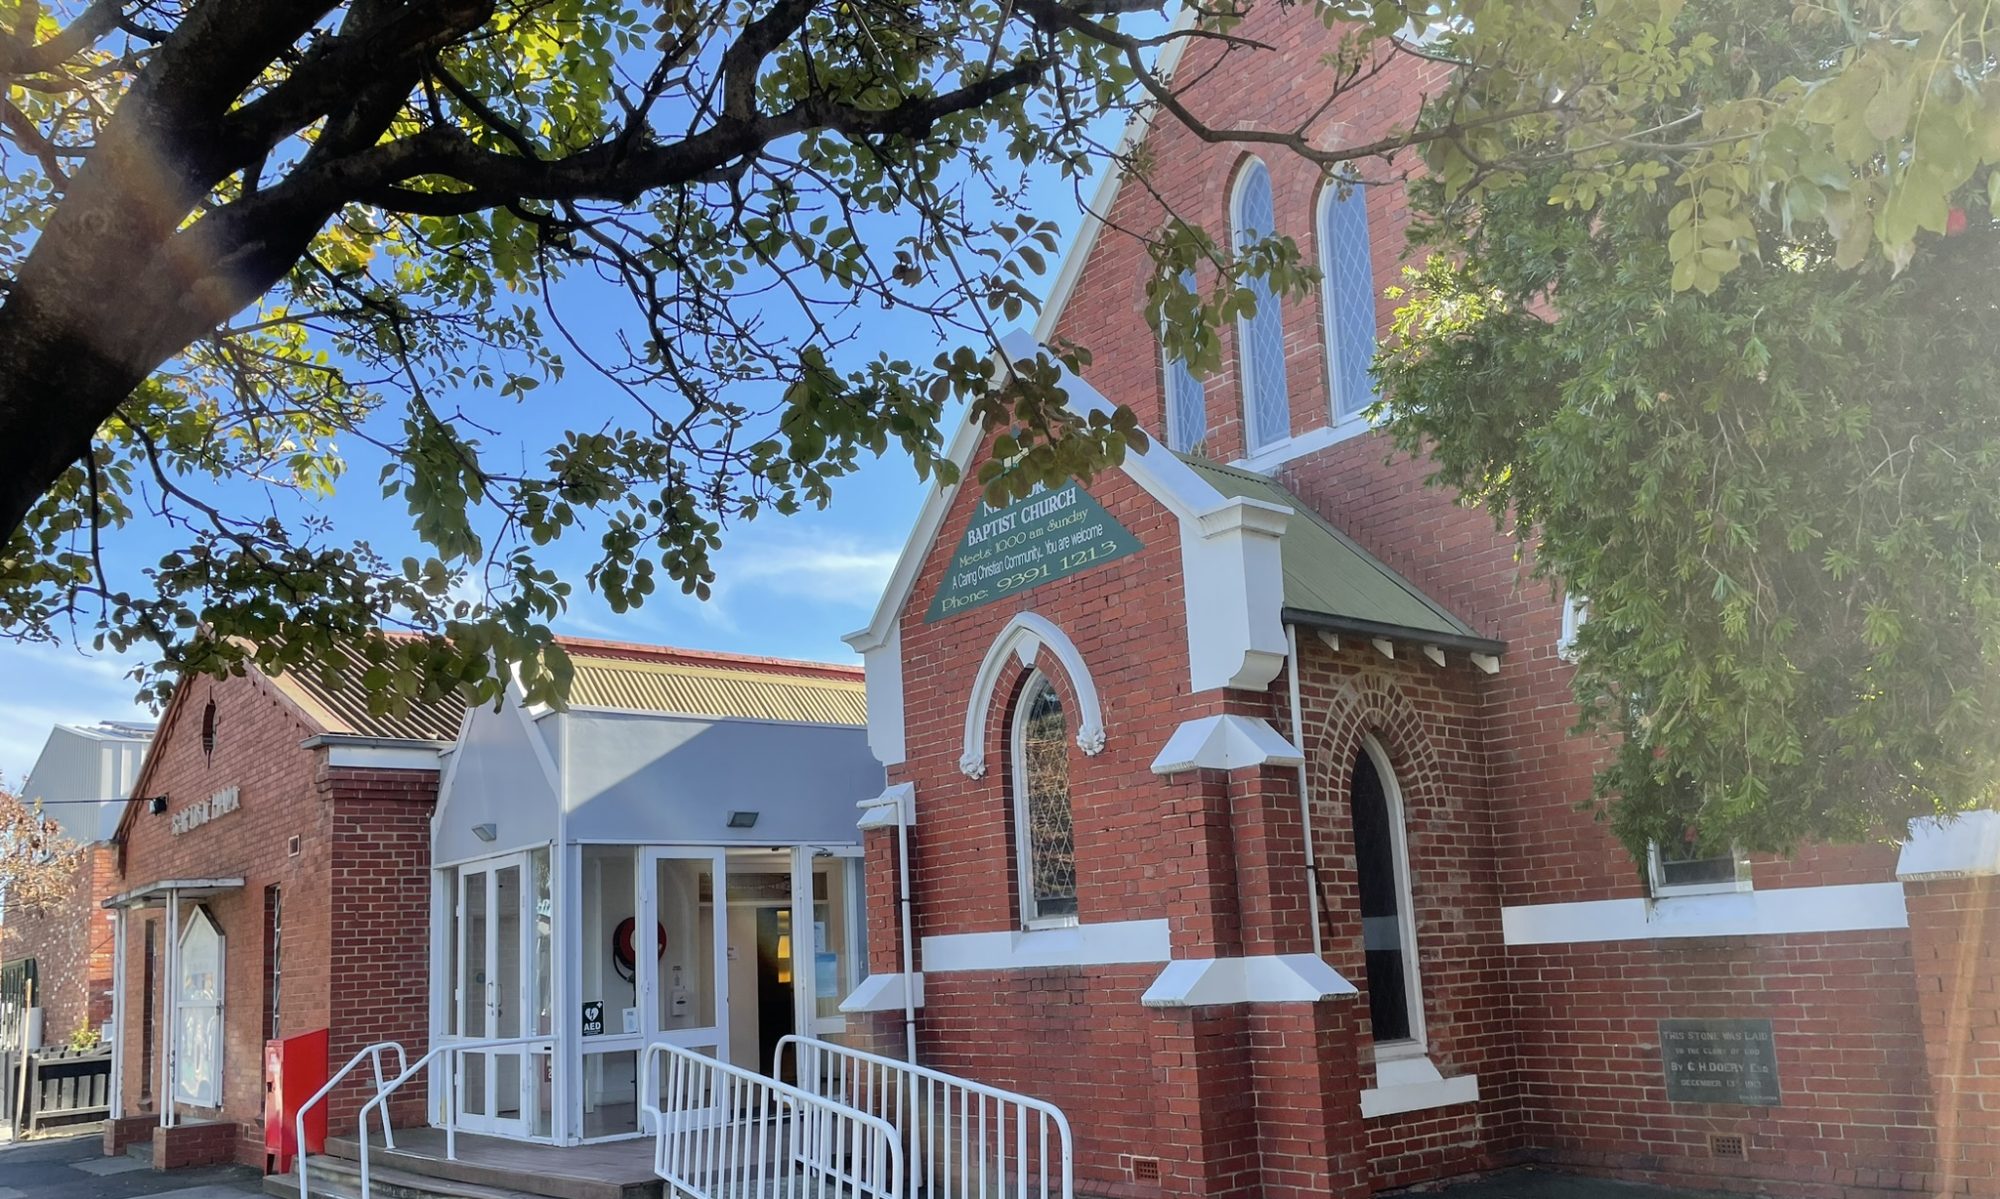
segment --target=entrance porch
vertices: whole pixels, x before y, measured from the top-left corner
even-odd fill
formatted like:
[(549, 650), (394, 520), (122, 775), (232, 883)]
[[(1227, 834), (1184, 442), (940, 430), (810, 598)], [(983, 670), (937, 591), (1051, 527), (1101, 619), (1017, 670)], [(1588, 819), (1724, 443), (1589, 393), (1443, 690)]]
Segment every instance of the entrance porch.
[(778, 1041), (789, 1034), (838, 1040), (846, 1028), (837, 1004), (858, 984), (865, 952), (857, 846), (796, 845), (761, 848), (590, 843), (494, 855), (437, 870), (441, 960), (433, 967), (436, 1044), (547, 1037), (545, 1042), (460, 1051), (454, 1076), (431, 1078), (433, 1123), (452, 1120), (461, 1131), (553, 1145), (584, 1145), (647, 1135), (639, 1104), (639, 1062), (643, 1047), (658, 1040), (770, 1074)]

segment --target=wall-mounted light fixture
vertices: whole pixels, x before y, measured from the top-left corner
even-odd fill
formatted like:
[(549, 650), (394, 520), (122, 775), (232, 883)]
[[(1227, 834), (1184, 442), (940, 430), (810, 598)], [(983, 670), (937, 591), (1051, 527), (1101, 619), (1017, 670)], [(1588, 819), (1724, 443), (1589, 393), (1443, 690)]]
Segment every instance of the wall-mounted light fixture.
[(168, 805), (168, 796), (152, 796), (145, 800), (148, 813), (156, 815), (166, 813)]
[(476, 838), (483, 842), (492, 842), (496, 840), (497, 834), (497, 825), (493, 823), (484, 823), (473, 826), (471, 831)]
[(727, 827), (734, 829), (747, 829), (754, 828), (758, 821), (760, 813), (753, 810), (751, 811), (733, 811), (728, 814)]

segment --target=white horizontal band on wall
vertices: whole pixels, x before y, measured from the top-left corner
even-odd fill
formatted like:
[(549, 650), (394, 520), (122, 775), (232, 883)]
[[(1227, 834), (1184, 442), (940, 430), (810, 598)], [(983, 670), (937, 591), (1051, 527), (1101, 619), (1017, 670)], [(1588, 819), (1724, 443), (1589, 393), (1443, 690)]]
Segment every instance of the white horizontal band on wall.
[(1511, 906), (1502, 909), (1504, 943), (1513, 946), (1730, 936), (1762, 936), (1908, 928), (1908, 914), (1900, 882), (1808, 887), (1657, 899), (1636, 898)]
[(925, 936), (922, 941), (922, 962), (925, 973), (939, 973), (1165, 962), (1171, 957), (1170, 927), (1166, 919), (1081, 924), (1059, 928)]

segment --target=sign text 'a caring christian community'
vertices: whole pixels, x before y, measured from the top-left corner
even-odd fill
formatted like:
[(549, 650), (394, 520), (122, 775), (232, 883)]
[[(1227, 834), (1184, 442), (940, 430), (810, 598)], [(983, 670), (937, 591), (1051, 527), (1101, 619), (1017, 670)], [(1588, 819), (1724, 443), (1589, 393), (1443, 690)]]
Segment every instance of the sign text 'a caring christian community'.
[(925, 618), (928, 623), (1005, 598), (1137, 552), (1143, 545), (1074, 480), (1060, 487), (1039, 491), (1001, 509), (980, 502)]

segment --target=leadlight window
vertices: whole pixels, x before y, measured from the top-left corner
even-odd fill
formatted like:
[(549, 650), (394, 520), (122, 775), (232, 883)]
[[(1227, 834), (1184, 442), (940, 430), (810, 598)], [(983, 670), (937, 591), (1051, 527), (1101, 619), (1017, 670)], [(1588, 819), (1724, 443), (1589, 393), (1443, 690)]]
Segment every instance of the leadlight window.
[(177, 1025), (173, 1047), (174, 1101), (200, 1107), (217, 1109), (222, 1103), (224, 937), (206, 909), (197, 907), (188, 920), (177, 949), (177, 989), (174, 1008)]
[[(1204, 443), (1206, 435), (1206, 410), (1205, 387), (1201, 380), (1193, 374), (1184, 358), (1168, 355), (1165, 360), (1166, 422), (1169, 446), (1177, 453), (1188, 453)], [(1192, 293), (1197, 288), (1196, 276), (1191, 270), (1181, 275), (1181, 284)]]
[(1401, 797), (1378, 748), (1369, 743), (1356, 753), (1350, 797), (1372, 1034), (1376, 1045), (1421, 1044), (1423, 1037), (1421, 992), (1417, 966), (1414, 916)]
[(1366, 199), (1363, 187), (1334, 185), (1324, 191), (1320, 208), (1320, 239), (1333, 415), (1338, 420), (1359, 415), (1376, 399), (1376, 390), (1370, 367), (1377, 347), (1376, 294), (1369, 241)]
[[(1244, 282), (1255, 298), (1256, 312), (1239, 320), (1238, 336), (1241, 382), (1245, 399), (1246, 442), (1248, 450), (1254, 453), (1290, 436), (1290, 414), (1285, 365), (1283, 322), (1280, 306), (1267, 280), (1259, 276)], [(1238, 250), (1271, 237), (1275, 231), (1275, 213), (1271, 178), (1264, 164), (1254, 159), (1248, 163), (1238, 181), (1232, 215), (1235, 243)]]
[(1022, 918), (1029, 927), (1073, 923), (1078, 913), (1069, 766), (1070, 735), (1062, 699), (1050, 679), (1038, 672), (1029, 677), (1015, 714), (1013, 787)]

